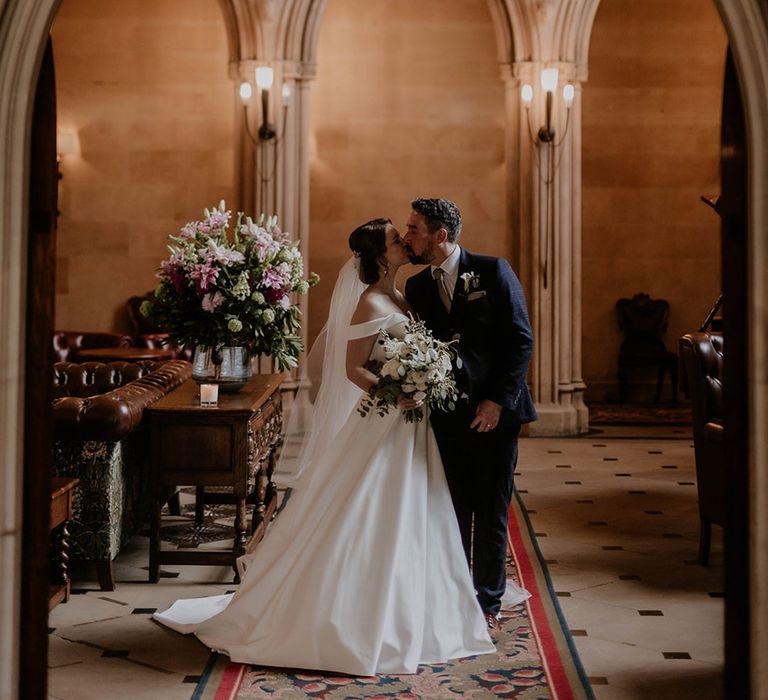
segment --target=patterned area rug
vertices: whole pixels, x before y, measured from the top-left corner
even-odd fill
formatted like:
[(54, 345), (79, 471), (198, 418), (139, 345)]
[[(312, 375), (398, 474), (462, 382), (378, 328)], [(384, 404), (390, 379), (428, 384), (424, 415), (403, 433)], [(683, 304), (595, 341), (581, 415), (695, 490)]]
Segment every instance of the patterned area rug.
[(514, 578), (532, 594), (528, 601), (502, 613), (501, 632), (497, 640), (497, 653), (458, 660), (443, 664), (421, 666), (417, 675), (382, 675), (375, 677), (350, 677), (311, 672), (293, 671), (233, 663), (225, 656), (213, 653), (191, 700), (247, 700), (255, 698), (342, 700), (365, 698), (372, 700), (412, 700), (416, 698), (511, 698), (522, 700), (549, 698), (553, 700), (592, 700), (594, 696), (585, 677), (563, 618), (544, 563), (522, 503), (517, 495), (511, 506), (509, 522), (510, 555), (508, 562), (508, 575)]
[(682, 404), (675, 406), (660, 404), (611, 404), (592, 403), (588, 404), (590, 425), (623, 425), (656, 426), (660, 425), (687, 426), (691, 425), (691, 407), (687, 404)]

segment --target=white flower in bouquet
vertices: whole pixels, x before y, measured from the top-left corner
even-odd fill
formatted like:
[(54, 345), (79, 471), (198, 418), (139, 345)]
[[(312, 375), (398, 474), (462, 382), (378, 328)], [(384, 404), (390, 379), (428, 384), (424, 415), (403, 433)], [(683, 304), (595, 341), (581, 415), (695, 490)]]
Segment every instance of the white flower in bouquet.
[[(406, 333), (403, 339), (392, 338), (386, 331), (381, 331), (377, 342), (383, 346), (385, 360), (372, 368), (379, 375), (379, 380), (362, 399), (358, 409), (359, 414), (366, 417), (373, 408), (380, 416), (388, 413), (391, 408), (396, 407), (401, 398), (423, 401), (426, 405), (443, 410), (453, 410), (459, 394), (452, 368), (452, 360), (456, 355), (452, 343), (436, 340), (424, 323), (411, 319), (407, 325)], [(406, 422), (420, 422), (424, 417), (423, 407), (403, 411)], [(461, 361), (456, 358), (458, 367)]]

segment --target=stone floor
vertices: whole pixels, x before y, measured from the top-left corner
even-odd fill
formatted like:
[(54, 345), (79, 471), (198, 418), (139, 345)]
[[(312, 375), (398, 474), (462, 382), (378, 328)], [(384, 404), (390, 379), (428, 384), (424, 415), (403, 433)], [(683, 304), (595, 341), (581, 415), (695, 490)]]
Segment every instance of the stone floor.
[[(711, 567), (705, 568), (693, 563), (697, 553), (698, 522), (692, 443), (686, 428), (603, 428), (579, 439), (522, 439), (517, 482), (551, 574), (553, 585), (597, 700), (621, 700), (634, 698), (714, 700), (721, 697), (723, 613), (721, 532), (715, 527)], [(49, 696), (63, 700), (190, 699), (210, 653), (195, 638), (178, 635), (153, 622), (150, 614), (178, 598), (215, 594), (232, 589), (230, 571), (223, 567), (166, 566), (160, 584), (147, 584), (147, 538), (139, 536), (118, 557), (116, 566), (117, 590), (99, 592), (94, 571), (75, 570), (74, 593), (69, 603), (57, 607), (50, 615)], [(218, 547), (214, 541), (199, 547)]]
[(713, 547), (710, 567), (697, 565), (698, 524), (693, 447), (688, 428), (628, 428), (606, 427), (578, 439), (526, 440), (522, 447), (516, 483), (524, 501), (568, 625), (597, 700), (623, 700), (633, 698), (712, 700), (722, 698), (723, 636), (722, 531), (713, 527)]

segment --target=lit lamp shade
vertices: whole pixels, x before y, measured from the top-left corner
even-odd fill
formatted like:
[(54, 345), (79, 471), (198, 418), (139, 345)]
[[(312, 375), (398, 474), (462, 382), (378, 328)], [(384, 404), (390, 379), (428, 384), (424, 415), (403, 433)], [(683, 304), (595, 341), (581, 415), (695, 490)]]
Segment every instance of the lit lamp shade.
[(557, 89), (558, 77), (558, 69), (554, 68), (550, 68), (541, 70), (541, 87), (546, 92), (553, 92)]
[(244, 105), (249, 105), (252, 95), (252, 88), (251, 84), (247, 82), (242, 82), (239, 89), (239, 94), (241, 101)]
[(573, 105), (575, 91), (573, 84), (566, 84), (563, 89), (563, 99), (567, 108), (569, 108)]
[(267, 66), (256, 67), (255, 76), (257, 86), (262, 90), (271, 90), (274, 79), (274, 72), (272, 68)]
[(78, 139), (76, 131), (65, 129), (61, 129), (57, 131), (57, 153), (59, 156), (74, 155), (78, 153)]
[(521, 100), (526, 108), (530, 107), (533, 99), (533, 87), (529, 84), (523, 84), (521, 88)]

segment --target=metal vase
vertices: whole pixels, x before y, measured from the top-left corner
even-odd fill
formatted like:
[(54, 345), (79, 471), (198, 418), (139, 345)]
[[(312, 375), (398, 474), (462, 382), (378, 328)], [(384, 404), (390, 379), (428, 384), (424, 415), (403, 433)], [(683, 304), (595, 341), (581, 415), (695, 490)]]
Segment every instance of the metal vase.
[(221, 392), (236, 392), (243, 388), (252, 376), (251, 356), (247, 347), (216, 347), (198, 345), (195, 349), (192, 365), (192, 379), (201, 384), (205, 383), (218, 384)]

